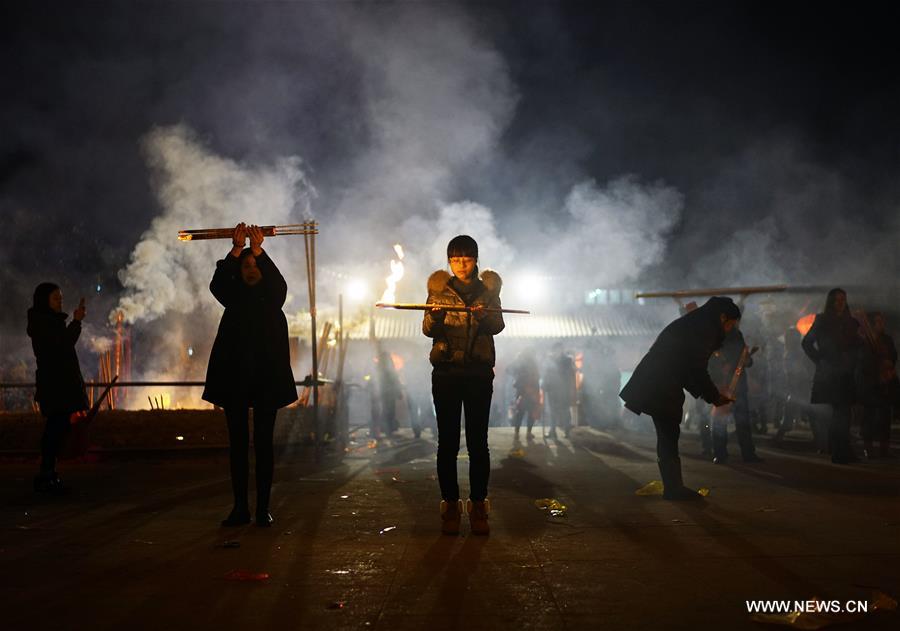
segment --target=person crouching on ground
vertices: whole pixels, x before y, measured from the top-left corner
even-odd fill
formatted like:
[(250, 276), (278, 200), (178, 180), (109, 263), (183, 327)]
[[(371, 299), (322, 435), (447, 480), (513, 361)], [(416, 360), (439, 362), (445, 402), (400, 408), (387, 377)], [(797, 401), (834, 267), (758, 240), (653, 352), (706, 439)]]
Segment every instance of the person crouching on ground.
[(40, 471), (34, 480), (35, 491), (61, 495), (69, 490), (62, 482), (55, 469), (57, 458), (70, 430), (70, 418), (73, 413), (85, 410), (89, 407), (75, 346), (80, 336), (86, 311), (83, 297), (73, 313), (73, 320), (66, 325), (68, 315), (63, 312), (63, 297), (59, 286), (45, 281), (36, 287), (33, 297), (33, 306), (28, 311), (27, 333), (31, 339), (36, 362), (36, 387), (35, 398), (46, 421), (41, 444), (41, 458)]
[(664, 487), (664, 498), (671, 500), (694, 499), (701, 497), (694, 491), (683, 486), (678, 444), (685, 389), (696, 398), (702, 398), (715, 406), (725, 405), (734, 401), (721, 393), (712, 381), (707, 368), (708, 361), (713, 352), (721, 347), (726, 335), (738, 325), (741, 315), (740, 310), (729, 297), (712, 297), (703, 306), (686, 314), (666, 326), (636, 368), (631, 378), (619, 394), (626, 408), (637, 414), (646, 413), (651, 416), (657, 433), (658, 464)]
[[(433, 366), (432, 390), (438, 428), (437, 472), (442, 496), (441, 508), (442, 530), (445, 534), (458, 534), (462, 507), (457, 479), (457, 457), (460, 445), (461, 414), (464, 407), (466, 440), (469, 455), (470, 498), (466, 506), (473, 534), (489, 534), (488, 515), (490, 507), (487, 497), (490, 468), (488, 428), (494, 377), (495, 351), (493, 336), (500, 333), (505, 326), (500, 309), (501, 277), (488, 269), (478, 276), (478, 245), (469, 235), (460, 235), (449, 241), (447, 255), (452, 275), (444, 270), (435, 271), (428, 280), (428, 303), (436, 306), (424, 314), (423, 333), (433, 339), (430, 359)], [(442, 306), (471, 307), (464, 311), (442, 310)]]
[[(264, 238), (261, 228), (240, 223), (234, 230), (232, 251), (218, 263), (210, 287), (212, 294), (225, 308), (210, 356), (203, 399), (224, 409), (229, 433), (230, 465), (234, 507), (221, 526), (238, 526), (250, 523), (248, 496), (249, 460), (249, 408), (253, 408), (253, 425), (256, 483), (256, 526), (269, 527), (273, 521), (269, 509), (274, 470), (273, 433), (277, 410), (298, 399), (290, 362), (287, 321), (282, 311), (287, 292), (287, 285), (279, 270), (262, 248)], [(245, 241), (249, 237), (250, 247), (244, 250)]]

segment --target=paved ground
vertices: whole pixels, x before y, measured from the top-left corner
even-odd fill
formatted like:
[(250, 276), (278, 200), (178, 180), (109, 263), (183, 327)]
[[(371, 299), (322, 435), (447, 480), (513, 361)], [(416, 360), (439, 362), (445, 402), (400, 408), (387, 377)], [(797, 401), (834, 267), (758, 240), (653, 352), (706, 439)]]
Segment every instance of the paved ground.
[[(697, 506), (634, 495), (636, 489), (658, 477), (651, 435), (627, 434), (613, 437), (585, 431), (571, 441), (514, 445), (510, 429), (492, 429), (492, 535), (488, 538), (439, 536), (437, 484), (433, 474), (434, 443), (407, 437), (370, 449), (366, 446), (316, 468), (305, 453), (280, 461), (274, 495), (275, 528), (218, 529), (231, 501), (224, 456), (217, 452), (187, 457), (124, 459), (69, 466), (63, 470), (77, 492), (66, 498), (36, 497), (29, 488), (33, 462), (0, 462), (0, 606), (4, 629), (249, 629), (623, 629), (628, 628), (735, 629), (767, 627), (750, 621), (744, 602), (749, 599), (870, 599), (873, 588), (900, 597), (900, 461), (839, 467), (812, 453), (762, 448), (765, 464), (717, 466), (689, 455), (698, 452), (695, 437), (683, 438), (686, 483), (712, 489), (707, 501)], [(898, 613), (875, 613), (844, 628), (898, 629)], [(556, 498), (568, 507), (567, 517), (551, 518), (533, 505), (540, 498)], [(232, 570), (269, 573), (266, 581), (231, 581), (224, 578)], [(459, 467), (465, 483), (466, 460)], [(240, 547), (222, 547), (233, 539)]]

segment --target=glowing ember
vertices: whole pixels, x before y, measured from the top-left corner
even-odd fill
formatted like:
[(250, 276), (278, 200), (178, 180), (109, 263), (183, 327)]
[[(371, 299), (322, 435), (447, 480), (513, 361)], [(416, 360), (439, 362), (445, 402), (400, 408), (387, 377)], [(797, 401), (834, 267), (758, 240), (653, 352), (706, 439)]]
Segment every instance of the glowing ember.
[(815, 320), (816, 316), (815, 314), (809, 314), (799, 319), (796, 324), (796, 329), (801, 335), (805, 336), (811, 328)]
[(401, 244), (394, 244), (394, 250), (397, 255), (397, 259), (392, 259), (390, 263), (391, 273), (386, 279), (387, 286), (379, 301), (381, 303), (392, 303), (396, 302), (396, 289), (397, 283), (404, 277), (404, 266), (402, 262), (404, 254)]

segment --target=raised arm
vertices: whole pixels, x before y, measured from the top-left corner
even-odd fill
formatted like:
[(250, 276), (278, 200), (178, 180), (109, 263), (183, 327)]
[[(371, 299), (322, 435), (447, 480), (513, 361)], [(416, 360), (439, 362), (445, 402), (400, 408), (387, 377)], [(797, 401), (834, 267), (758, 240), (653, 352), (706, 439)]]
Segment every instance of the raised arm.
[(262, 276), (261, 284), (263, 284), (267, 298), (273, 303), (281, 307), (286, 300), (287, 292), (287, 286), (286, 281), (275, 264), (264, 250), (260, 250), (260, 254), (255, 256), (257, 265)]
[(215, 272), (209, 286), (210, 290), (213, 295), (223, 306), (227, 308), (233, 304), (236, 297), (237, 289), (242, 281), (240, 277), (240, 262), (237, 256), (230, 253), (223, 259), (217, 262)]
[(232, 237), (233, 245), (229, 254), (223, 259), (217, 262), (216, 270), (210, 285), (210, 291), (219, 302), (227, 308), (233, 303), (238, 286), (241, 281), (240, 274), (240, 255), (247, 238), (247, 227), (243, 222), (236, 225)]
[(262, 229), (256, 225), (252, 225), (246, 228), (250, 243), (251, 252), (255, 258), (262, 277), (262, 283), (268, 300), (280, 307), (284, 304), (287, 294), (287, 285), (285, 280), (275, 264), (262, 248), (264, 237)]

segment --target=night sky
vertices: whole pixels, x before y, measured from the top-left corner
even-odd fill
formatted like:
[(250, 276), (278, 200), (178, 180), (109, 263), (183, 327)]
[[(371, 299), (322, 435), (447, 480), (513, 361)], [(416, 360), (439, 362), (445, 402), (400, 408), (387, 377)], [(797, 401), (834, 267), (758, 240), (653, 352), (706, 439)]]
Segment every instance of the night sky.
[[(6, 234), (0, 277), (8, 306), (0, 317), (0, 330), (20, 334), (34, 284), (52, 278), (70, 298), (89, 293), (98, 312), (108, 312), (124, 294), (120, 275), (154, 218), (169, 212), (158, 191), (169, 175), (148, 157), (148, 133), (177, 126), (203, 151), (256, 174), (291, 156), (315, 193), (301, 195), (323, 225), (321, 264), (336, 270), (378, 261), (379, 275), (390, 257), (391, 230), (444, 244), (464, 201), (483, 207), (506, 266), (520, 266), (534, 251), (549, 252), (541, 272), (597, 276), (597, 283), (662, 287), (687, 279), (697, 284), (772, 282), (873, 282), (897, 271), (896, 243), (900, 197), (900, 76), (896, 40), (897, 10), (884, 3), (659, 2), (531, 2), (427, 3), (351, 2), (55, 3), (27, 2), (6, 10), (1, 31), (0, 207)], [(625, 236), (581, 257), (592, 232), (615, 232), (626, 214)], [(432, 244), (409, 241), (425, 273), (435, 259)], [(602, 257), (623, 242), (621, 270)], [(300, 220), (306, 209), (290, 203), (281, 218)], [(195, 227), (214, 219), (198, 210)], [(384, 234), (384, 252), (371, 244)]]

